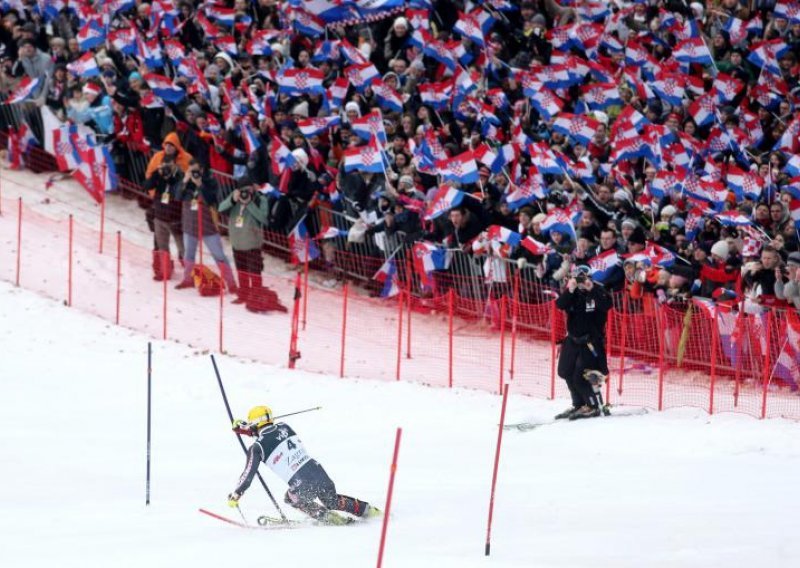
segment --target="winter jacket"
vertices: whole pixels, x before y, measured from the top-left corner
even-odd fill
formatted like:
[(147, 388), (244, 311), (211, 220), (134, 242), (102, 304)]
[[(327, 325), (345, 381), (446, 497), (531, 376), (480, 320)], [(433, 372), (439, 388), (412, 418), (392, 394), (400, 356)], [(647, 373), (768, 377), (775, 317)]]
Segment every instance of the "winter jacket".
[(265, 197), (256, 191), (249, 203), (233, 202), (233, 194), (229, 195), (219, 206), (219, 212), (228, 215), (228, 229), (232, 248), (237, 251), (243, 251), (260, 249), (263, 239), (263, 227), (266, 222), (269, 211), (269, 206)]
[[(169, 143), (176, 147), (177, 151), (176, 162), (181, 171), (185, 172), (188, 169), (192, 156), (185, 151), (176, 132), (171, 132), (164, 137), (163, 144)], [(165, 154), (163, 149), (155, 153), (150, 160), (147, 167), (145, 177), (149, 178), (155, 173), (162, 162)]]
[(216, 207), (218, 201), (219, 187), (216, 181), (210, 173), (206, 172), (198, 184), (192, 179), (183, 185), (179, 198), (182, 203), (182, 227), (184, 233), (196, 236), (200, 233), (200, 226), (202, 223), (202, 235), (207, 236), (219, 234), (217, 226), (218, 218)]

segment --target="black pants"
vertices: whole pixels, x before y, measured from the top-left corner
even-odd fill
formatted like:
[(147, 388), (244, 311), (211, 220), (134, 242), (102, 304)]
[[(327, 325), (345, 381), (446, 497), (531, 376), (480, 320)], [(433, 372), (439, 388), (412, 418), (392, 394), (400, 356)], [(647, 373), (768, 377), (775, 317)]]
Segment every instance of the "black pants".
[(284, 499), (286, 503), (312, 517), (319, 520), (330, 510), (337, 510), (346, 512), (356, 516), (364, 516), (368, 503), (359, 500), (348, 496), (338, 494), (334, 484), (324, 470), (315, 460), (304, 466), (291, 480), (289, 489), (286, 493)]
[(573, 407), (578, 407), (586, 405), (598, 408), (599, 404), (591, 385), (583, 376), (584, 370), (599, 370), (604, 374), (608, 374), (608, 369), (606, 356), (602, 342), (592, 345), (594, 352), (585, 344), (579, 343), (568, 336), (562, 344), (558, 365), (558, 375), (566, 381), (572, 400)]

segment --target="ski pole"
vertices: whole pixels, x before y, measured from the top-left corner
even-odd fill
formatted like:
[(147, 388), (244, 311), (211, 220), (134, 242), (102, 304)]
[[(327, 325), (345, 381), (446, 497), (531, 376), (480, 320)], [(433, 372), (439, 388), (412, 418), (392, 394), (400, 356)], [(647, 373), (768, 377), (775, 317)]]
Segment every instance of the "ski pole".
[[(222, 383), (221, 376), (219, 371), (213, 354), (210, 355), (218, 383), (229, 418), (229, 423), (233, 423), (233, 415)], [(279, 513), (283, 522), (288, 523), (288, 520), (284, 513), (281, 509), (262, 477), (260, 473), (257, 472), (256, 474), (260, 482), (274, 506)], [(237, 433), (236, 436), (244, 453), (247, 454), (247, 449), (242, 439), (240, 434)]]
[(319, 410), (323, 407), (319, 406), (318, 406), (316, 407), (310, 408), (302, 410), (284, 414), (273, 417), (273, 420), (277, 420), (277, 419), (295, 415), (309, 412)]
[(239, 513), (241, 517), (243, 522), (246, 526), (250, 526), (242, 511), (241, 510), (239, 505), (237, 503), (236, 508), (236, 509)]

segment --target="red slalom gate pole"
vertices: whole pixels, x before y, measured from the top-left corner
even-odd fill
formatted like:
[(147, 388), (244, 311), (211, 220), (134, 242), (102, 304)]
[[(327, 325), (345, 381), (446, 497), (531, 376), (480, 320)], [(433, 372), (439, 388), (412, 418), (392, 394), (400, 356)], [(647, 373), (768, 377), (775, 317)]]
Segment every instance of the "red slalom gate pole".
[(517, 336), (517, 329), (519, 305), (519, 286), (520, 278), (519, 271), (517, 271), (514, 276), (512, 307), (512, 319), (511, 342), (511, 348), (509, 374), (510, 380), (514, 380)]
[(343, 303), (342, 324), (341, 341), (340, 364), (340, 371), (339, 375), (341, 379), (344, 377), (346, 342), (346, 334), (349, 290), (349, 284), (345, 281), (343, 288)]
[(119, 326), (120, 320), (120, 311), (121, 289), (121, 232), (117, 230), (117, 241), (116, 274), (116, 299), (115, 320), (115, 324)]
[(499, 383), (498, 394), (502, 394), (503, 388), (503, 377), (505, 370), (505, 359), (504, 355), (505, 347), (506, 308), (506, 296), (502, 296), (500, 303), (500, 360)]
[(719, 307), (716, 307), (714, 314), (714, 318), (712, 321), (712, 329), (711, 338), (712, 342), (711, 355), (711, 374), (710, 381), (709, 404), (709, 414), (713, 416), (714, 406), (715, 386), (716, 382), (718, 349), (717, 345), (719, 341), (718, 334), (718, 319)]
[(624, 370), (625, 363), (626, 343), (628, 324), (628, 300), (627, 295), (623, 295), (623, 309), (621, 329), (621, 335), (620, 362), (618, 382), (618, 395), (622, 395), (623, 390)]
[(291, 321), (291, 329), (289, 353), (289, 360), (288, 365), (289, 369), (295, 369), (296, 361), (301, 356), (297, 349), (298, 329), (301, 289), (301, 275), (298, 273), (295, 280), (295, 289), (293, 309)]
[(555, 397), (555, 387), (556, 365), (557, 354), (556, 339), (556, 318), (557, 314), (555, 300), (551, 300), (551, 316), (550, 320), (551, 324), (550, 328), (551, 358), (551, 373), (550, 398), (552, 401)]
[(16, 274), (15, 282), (15, 286), (19, 288), (20, 282), (21, 258), (22, 227), (22, 212), (23, 206), (22, 201), (22, 197), (18, 197), (18, 217), (17, 240)]
[(73, 272), (73, 245), (74, 233), (73, 226), (74, 226), (72, 213), (70, 214), (68, 220), (68, 285), (67, 304), (70, 308), (72, 305), (72, 294)]
[(771, 332), (773, 311), (769, 311), (767, 315), (766, 322), (767, 320), (766, 339), (765, 343), (766, 347), (764, 355), (763, 372), (761, 419), (765, 419), (766, 415), (768, 388), (771, 376), (770, 368), (771, 366)]
[(407, 293), (407, 327), (406, 350), (406, 358), (411, 360), (411, 349), (412, 327), (412, 300), (410, 276), (407, 276), (408, 280)]
[(665, 366), (665, 342), (663, 321), (662, 308), (656, 304), (655, 309), (656, 319), (658, 328), (659, 348), (659, 363), (658, 386), (658, 410), (663, 411), (664, 380)]
[(489, 505), (487, 528), (485, 547), (485, 555), (490, 556), (491, 536), (491, 532), (493, 517), (493, 512), (495, 497), (496, 485), (498, 474), (500, 456), (508, 394), (510, 384), (506, 383), (503, 389), (503, 395), (500, 419), (494, 464)]
[(383, 559), (387, 531), (390, 514), (393, 492), (395, 478), (396, 474), (398, 458), (402, 432), (402, 428), (398, 427), (396, 431), (395, 445), (394, 450), (386, 501), (383, 518), (383, 522), (377, 564), (377, 568), (381, 568)]

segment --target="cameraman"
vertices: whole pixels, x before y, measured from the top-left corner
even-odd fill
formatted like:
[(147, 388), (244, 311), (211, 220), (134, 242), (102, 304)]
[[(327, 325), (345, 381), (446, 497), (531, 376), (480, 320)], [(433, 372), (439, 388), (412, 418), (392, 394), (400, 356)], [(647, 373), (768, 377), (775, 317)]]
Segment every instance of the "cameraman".
[(184, 256), (183, 232), (181, 226), (181, 208), (180, 193), (182, 185), (183, 175), (175, 160), (174, 156), (165, 155), (157, 168), (147, 180), (145, 184), (145, 188), (152, 200), (153, 228), (155, 235), (155, 248), (153, 262), (154, 280), (168, 280), (171, 276), (173, 264), (171, 258), (167, 264), (166, 274), (163, 273), (164, 262), (160, 257), (164, 253), (169, 257), (170, 245), (170, 234), (174, 238), (181, 261)]
[(245, 176), (237, 180), (237, 187), (219, 206), (219, 213), (227, 213), (229, 235), (239, 280), (239, 296), (233, 303), (247, 303), (253, 291), (262, 288), (263, 259), (261, 249), (263, 238), (263, 228), (269, 213), (269, 207), (266, 197), (255, 190), (251, 177)]
[(229, 261), (224, 252), (219, 231), (219, 217), (216, 209), (219, 189), (217, 182), (209, 172), (203, 168), (198, 160), (192, 159), (183, 181), (183, 188), (180, 196), (182, 203), (182, 221), (183, 239), (185, 248), (183, 280), (176, 285), (176, 289), (195, 287), (192, 275), (199, 238), (201, 238), (219, 267), (229, 293), (237, 293), (237, 287)]
[(572, 407), (557, 415), (556, 419), (568, 418), (571, 420), (599, 416), (602, 410), (590, 382), (583, 377), (586, 370), (598, 370), (604, 375), (609, 374), (605, 350), (605, 327), (607, 314), (612, 305), (611, 298), (601, 285), (594, 283), (589, 276), (589, 267), (579, 266), (573, 276), (568, 280), (566, 289), (559, 296), (556, 301), (556, 307), (566, 313), (567, 321), (567, 336), (562, 343), (558, 366), (558, 375), (566, 381), (572, 400)]

